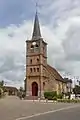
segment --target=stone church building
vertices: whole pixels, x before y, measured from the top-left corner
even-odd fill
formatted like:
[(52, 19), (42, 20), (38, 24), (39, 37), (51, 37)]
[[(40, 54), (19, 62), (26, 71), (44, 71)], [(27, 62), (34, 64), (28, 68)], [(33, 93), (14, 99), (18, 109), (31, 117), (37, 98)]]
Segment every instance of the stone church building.
[(62, 92), (66, 93), (67, 91), (67, 83), (61, 76), (57, 71), (57, 70), (49, 65), (48, 66), (47, 60), (48, 56), (47, 58), (47, 44), (44, 40), (41, 35), (40, 27), (37, 13), (36, 12), (35, 18), (33, 31), (32, 38), (31, 40), (27, 40), (26, 43), (26, 71), (25, 88), (26, 96), (35, 96), (40, 97), (44, 96), (44, 92), (47, 91), (57, 91), (57, 93), (62, 93)]

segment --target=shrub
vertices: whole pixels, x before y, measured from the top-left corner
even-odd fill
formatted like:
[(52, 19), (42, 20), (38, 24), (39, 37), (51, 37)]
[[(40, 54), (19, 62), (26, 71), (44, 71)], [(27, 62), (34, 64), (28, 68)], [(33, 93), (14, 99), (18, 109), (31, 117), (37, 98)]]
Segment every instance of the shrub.
[(57, 97), (58, 99), (62, 99), (63, 98), (63, 94), (58, 94)]
[(52, 100), (53, 100), (54, 97), (58, 95), (57, 94), (55, 90), (54, 92), (45, 92), (44, 95), (45, 99)]
[(57, 96), (55, 96), (54, 95), (53, 100), (57, 100)]

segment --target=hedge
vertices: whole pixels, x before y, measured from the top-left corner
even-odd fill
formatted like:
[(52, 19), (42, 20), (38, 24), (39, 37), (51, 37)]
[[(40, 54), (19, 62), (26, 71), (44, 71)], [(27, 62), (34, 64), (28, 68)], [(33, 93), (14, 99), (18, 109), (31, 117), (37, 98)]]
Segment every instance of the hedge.
[(57, 94), (57, 92), (55, 91), (51, 92), (45, 92), (44, 95), (45, 99), (52, 100), (63, 99), (63, 94)]
[(45, 99), (52, 100), (53, 100), (54, 97), (57, 97), (57, 92), (55, 91), (53, 92), (45, 92), (44, 95)]
[(58, 94), (57, 97), (57, 99), (63, 99), (63, 94)]

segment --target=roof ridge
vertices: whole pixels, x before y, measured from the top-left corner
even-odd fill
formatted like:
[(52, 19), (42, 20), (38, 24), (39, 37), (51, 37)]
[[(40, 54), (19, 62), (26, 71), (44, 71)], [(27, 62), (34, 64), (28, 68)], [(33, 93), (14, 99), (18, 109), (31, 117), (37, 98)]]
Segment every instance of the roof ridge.
[(51, 70), (51, 74), (54, 74), (54, 78), (57, 80), (59, 80), (64, 81), (63, 77), (59, 74), (57, 70), (51, 66), (47, 64), (48, 68)]

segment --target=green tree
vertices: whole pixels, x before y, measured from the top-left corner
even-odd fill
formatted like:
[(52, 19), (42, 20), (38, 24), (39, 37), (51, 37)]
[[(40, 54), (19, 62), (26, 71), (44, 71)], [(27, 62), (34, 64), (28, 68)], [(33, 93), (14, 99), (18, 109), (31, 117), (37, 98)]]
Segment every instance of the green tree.
[(73, 90), (74, 94), (80, 94), (80, 86), (76, 85), (74, 89)]
[(20, 86), (19, 91), (22, 92), (24, 91), (22, 86), (21, 88)]
[(4, 86), (4, 82), (3, 79), (0, 83), (0, 87), (3, 87)]
[(4, 89), (4, 81), (2, 81), (4, 80), (0, 81), (0, 97), (4, 96), (3, 95)]

